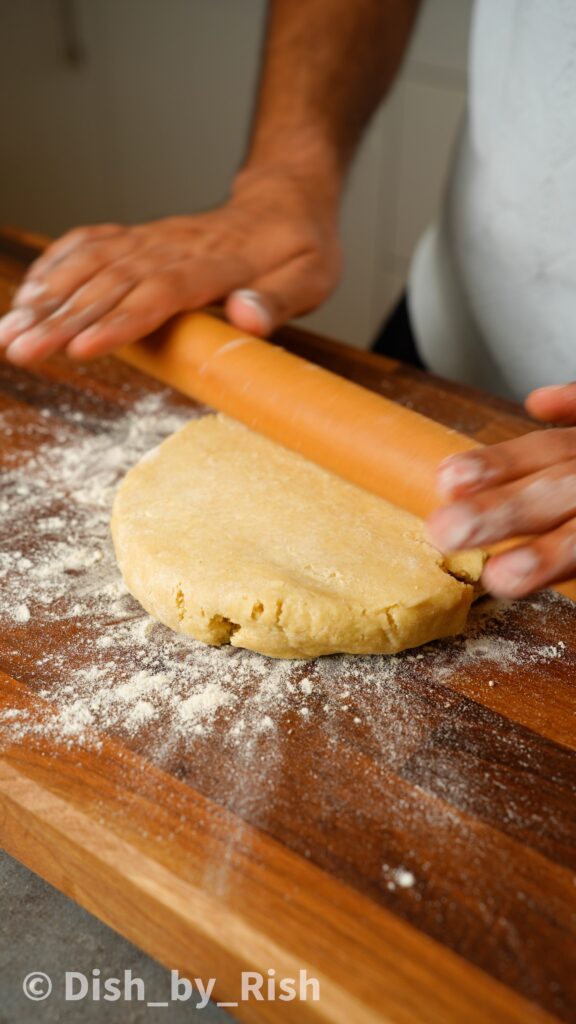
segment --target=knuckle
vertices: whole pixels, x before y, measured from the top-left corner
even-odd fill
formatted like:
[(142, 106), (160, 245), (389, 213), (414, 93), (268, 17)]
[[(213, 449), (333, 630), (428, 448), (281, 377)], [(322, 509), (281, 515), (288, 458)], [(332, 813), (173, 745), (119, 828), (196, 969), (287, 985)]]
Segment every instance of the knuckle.
[(104, 290), (119, 291), (133, 285), (136, 276), (132, 268), (124, 267), (110, 267), (102, 272), (100, 283)]
[(482, 466), (485, 474), (491, 474), (498, 479), (505, 479), (513, 474), (518, 467), (521, 454), (514, 446), (514, 442), (505, 442), (501, 445), (490, 446), (473, 453), (475, 457)]
[(129, 231), (129, 229), (119, 223), (113, 222), (105, 222), (93, 227), (95, 228), (91, 229), (101, 234), (118, 233), (120, 232)]
[(191, 218), (184, 215), (172, 215), (160, 219), (148, 225), (142, 225), (143, 229), (169, 232), (177, 231), (177, 232), (185, 230), (188, 226)]
[(98, 239), (103, 235), (119, 232), (126, 230), (121, 225), (111, 222), (85, 225), (80, 225), (70, 230), (65, 237), (75, 240), (81, 241)]
[(97, 273), (100, 267), (100, 262), (91, 251), (84, 251), (71, 260), (63, 261), (55, 265), (50, 271), (51, 287), (53, 291), (64, 294), (72, 292), (74, 293), (82, 287), (84, 282)]
[(181, 274), (175, 270), (165, 270), (156, 274), (154, 280), (155, 287), (159, 295), (169, 301), (180, 298), (184, 290), (184, 282)]
[(137, 255), (135, 253), (129, 260), (123, 261), (122, 266), (128, 276), (143, 282), (147, 279), (152, 279), (163, 273), (162, 269), (162, 264), (168, 262), (167, 254), (163, 252), (151, 251)]
[(81, 244), (91, 240), (94, 236), (94, 228), (90, 226), (78, 226), (65, 233), (60, 240), (63, 246), (75, 244)]
[(314, 289), (316, 294), (317, 300), (320, 301), (330, 294), (334, 288), (337, 282), (334, 277), (332, 268), (321, 266), (316, 276), (315, 285)]
[(118, 235), (122, 233), (123, 229), (118, 226), (118, 230), (114, 230), (115, 226), (111, 225), (88, 225), (77, 227), (68, 232), (61, 240), (58, 244), (63, 250), (93, 247), (97, 246), (105, 249), (107, 245), (116, 240)]

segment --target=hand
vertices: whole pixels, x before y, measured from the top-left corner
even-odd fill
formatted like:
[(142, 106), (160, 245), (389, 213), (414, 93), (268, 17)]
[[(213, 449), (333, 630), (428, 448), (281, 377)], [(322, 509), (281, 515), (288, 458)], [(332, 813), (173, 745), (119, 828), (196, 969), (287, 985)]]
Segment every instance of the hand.
[(63, 348), (73, 358), (84, 359), (99, 356), (151, 332), (176, 313), (225, 299), (227, 318), (241, 330), (264, 336), (288, 319), (317, 307), (331, 292), (339, 279), (341, 257), (337, 234), (337, 202), (326, 197), (329, 190), (313, 189), (300, 175), (276, 169), (271, 172), (241, 172), (233, 196), (223, 207), (200, 215), (175, 217), (131, 227), (108, 224), (75, 229), (58, 240), (33, 264), (14, 299), (12, 311), (0, 321), (0, 344), (9, 360), (20, 365), (42, 360)]
[[(576, 575), (576, 426), (534, 432), (513, 440), (452, 457), (439, 468), (439, 491), (452, 503), (433, 512), (426, 525), (431, 543), (445, 551), (489, 545), (499, 541), (526, 535), (530, 538), (509, 551), (492, 556), (487, 563), (482, 580), (487, 590), (500, 597), (515, 598)], [(576, 424), (576, 383), (563, 386), (538, 389), (527, 398), (526, 407), (535, 418), (561, 424)]]

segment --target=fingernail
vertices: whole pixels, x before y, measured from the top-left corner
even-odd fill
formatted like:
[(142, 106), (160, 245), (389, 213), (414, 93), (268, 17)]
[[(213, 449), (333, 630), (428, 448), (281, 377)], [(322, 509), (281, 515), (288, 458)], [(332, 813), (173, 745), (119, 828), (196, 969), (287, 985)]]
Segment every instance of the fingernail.
[(37, 342), (43, 337), (44, 332), (42, 328), (38, 328), (30, 331), (22, 335), (10, 344), (6, 350), (6, 358), (10, 361), (16, 363), (25, 362), (34, 357)]
[(487, 477), (487, 468), (483, 460), (479, 455), (451, 457), (440, 465), (438, 472), (438, 487), (441, 493), (448, 495), (459, 486), (477, 484)]
[(17, 292), (14, 301), (19, 304), (26, 305), (35, 302), (42, 295), (46, 292), (46, 285), (41, 282), (32, 281), (24, 284)]
[(23, 346), (21, 345), (19, 340), (12, 343), (6, 350), (6, 358), (11, 362), (18, 364), (27, 360), (28, 356), (28, 349), (27, 345)]
[(17, 336), (29, 327), (34, 321), (35, 315), (31, 310), (22, 308), (23, 309), (14, 309), (0, 320), (0, 345), (6, 339)]
[(231, 297), (238, 299), (245, 305), (247, 305), (256, 312), (262, 324), (262, 328), (266, 331), (270, 330), (272, 325), (271, 316), (259, 293), (253, 290), (247, 289), (241, 289), (234, 292)]
[(501, 556), (493, 563), (489, 562), (486, 571), (487, 580), (492, 587), (508, 591), (516, 590), (524, 584), (527, 578), (533, 574), (540, 565), (540, 559), (535, 551), (530, 548), (518, 548), (508, 554)]
[(471, 540), (479, 524), (479, 517), (471, 506), (461, 504), (448, 508), (439, 510), (426, 527), (426, 531), (432, 543), (443, 550), (455, 550), (466, 546)]

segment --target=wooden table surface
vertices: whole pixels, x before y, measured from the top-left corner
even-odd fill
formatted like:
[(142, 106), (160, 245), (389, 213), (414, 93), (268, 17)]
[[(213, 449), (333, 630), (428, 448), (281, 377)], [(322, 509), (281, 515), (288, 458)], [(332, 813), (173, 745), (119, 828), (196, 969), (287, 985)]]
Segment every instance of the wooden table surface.
[[(0, 845), (170, 968), (216, 981), (215, 998), (238, 1002), (242, 969), (294, 977), (301, 968), (320, 980), (319, 1002), (240, 1001), (231, 1013), (245, 1021), (403, 1022), (408, 1023), (576, 1021), (576, 677), (576, 617), (573, 603), (549, 593), (509, 607), (479, 606), (468, 636), (389, 659), (328, 659), (282, 666), (252, 654), (175, 646), (161, 626), (154, 629), (132, 599), (100, 587), (95, 558), (110, 558), (105, 537), (90, 536), (91, 522), (106, 523), (107, 506), (90, 511), (91, 487), (111, 451), (117, 453), (118, 477), (134, 454), (131, 441), (147, 417), (143, 440), (151, 444), (198, 408), (112, 358), (78, 368), (61, 357), (30, 373), (0, 362), (1, 481), (0, 602)], [(516, 408), (380, 358), (291, 330), (281, 334), (286, 347), (486, 442), (501, 440), (533, 427)], [(180, 652), (197, 701), (204, 685), (227, 697), (219, 711), (190, 733), (175, 731), (165, 688), (180, 685), (174, 673)], [(155, 678), (154, 705), (141, 728), (98, 710), (126, 681), (127, 663), (134, 681), (141, 665)], [(4, 238), (0, 247), (0, 309), (7, 305), (35, 243)], [(49, 545), (64, 547), (62, 585), (51, 602), (44, 592)], [(86, 564), (66, 562), (71, 532)], [(79, 710), (88, 715), (86, 731), (66, 727)], [(107, 674), (107, 690), (93, 682), (95, 661)]]

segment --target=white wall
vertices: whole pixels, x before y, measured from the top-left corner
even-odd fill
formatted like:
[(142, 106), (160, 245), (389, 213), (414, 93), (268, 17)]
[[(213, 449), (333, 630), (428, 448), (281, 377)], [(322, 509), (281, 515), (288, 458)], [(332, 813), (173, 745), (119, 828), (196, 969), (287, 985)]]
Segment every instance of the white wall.
[[(201, 209), (220, 201), (242, 156), (250, 116), (266, 2), (255, 0), (75, 0), (79, 33), (87, 58), (76, 67), (65, 59), (63, 31), (56, 0), (0, 0), (0, 112), (3, 128), (0, 138), (0, 220), (56, 235), (73, 224), (107, 219), (133, 221)], [(467, 32), (472, 0), (426, 0), (404, 69), (391, 96), (374, 119), (355, 164), (346, 197), (343, 222), (347, 266), (338, 293), (305, 322), (319, 331), (365, 347), (402, 289), (413, 245), (437, 208), (455, 134), (465, 104)]]

